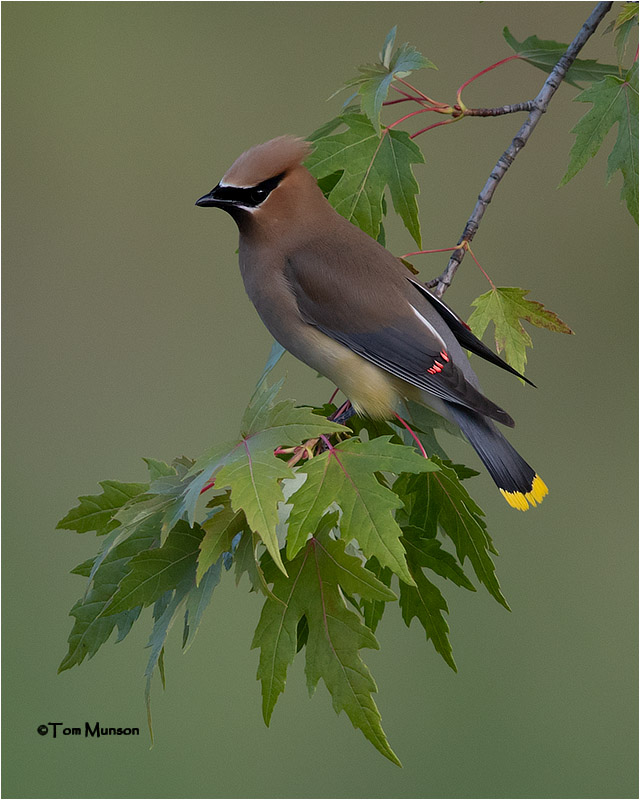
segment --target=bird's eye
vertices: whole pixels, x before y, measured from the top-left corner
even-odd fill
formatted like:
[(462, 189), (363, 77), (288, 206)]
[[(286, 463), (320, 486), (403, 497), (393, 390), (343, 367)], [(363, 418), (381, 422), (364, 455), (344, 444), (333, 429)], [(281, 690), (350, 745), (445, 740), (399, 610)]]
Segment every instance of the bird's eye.
[(246, 203), (254, 207), (260, 205), (280, 183), (285, 173), (282, 173), (262, 182), (254, 187), (240, 190), (243, 194)]
[(252, 200), (256, 204), (261, 202), (267, 197), (268, 193), (267, 189), (261, 187), (257, 187), (252, 190), (251, 194)]

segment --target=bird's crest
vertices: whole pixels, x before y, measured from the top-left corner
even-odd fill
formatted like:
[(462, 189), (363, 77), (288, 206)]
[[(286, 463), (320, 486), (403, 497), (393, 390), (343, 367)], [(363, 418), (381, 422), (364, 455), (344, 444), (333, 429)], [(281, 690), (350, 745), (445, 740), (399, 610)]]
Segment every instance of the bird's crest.
[(224, 176), (221, 182), (221, 186), (252, 187), (268, 179), (286, 172), (300, 165), (312, 151), (310, 143), (301, 138), (287, 135), (276, 138), (247, 150), (233, 164)]

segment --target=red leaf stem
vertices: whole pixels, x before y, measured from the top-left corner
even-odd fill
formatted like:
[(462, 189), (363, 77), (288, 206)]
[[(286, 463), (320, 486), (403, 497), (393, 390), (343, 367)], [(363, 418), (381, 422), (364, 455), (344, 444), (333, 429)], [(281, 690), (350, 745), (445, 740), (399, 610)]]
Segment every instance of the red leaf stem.
[(448, 107), (448, 104), (439, 102), (434, 100), (403, 79), (396, 76), (395, 79), (396, 80), (405, 86), (424, 100), (428, 102), (433, 106)]
[(428, 459), (428, 456), (422, 444), (416, 434), (404, 419), (396, 413), (394, 411), (394, 415), (399, 421), (407, 430), (416, 443), (421, 453), (425, 459)]
[(495, 285), (489, 276), (480, 264), (468, 244), (467, 244), (465, 248), (469, 253), (477, 266), (490, 284), (493, 290), (497, 290)]
[(330, 453), (335, 453), (335, 449), (326, 436), (327, 435), (321, 434), (320, 437), (323, 441)]
[(434, 128), (441, 126), (450, 124), (455, 122), (465, 117), (461, 116), (457, 117), (430, 125), (410, 135), (410, 139), (413, 139), (422, 134)]
[(508, 62), (521, 57), (517, 53), (497, 62), (481, 71), (472, 77), (460, 86), (457, 92), (457, 99), (460, 104), (460, 96), (462, 91), (469, 85), (479, 77)]
[(439, 113), (443, 113), (439, 109), (422, 107), (424, 108), (412, 112), (400, 118), (386, 127), (386, 130), (389, 130), (395, 127), (404, 121), (414, 116), (430, 111), (438, 111)]
[(412, 97), (407, 95), (407, 96), (393, 100), (384, 101), (383, 106), (388, 106), (409, 101), (422, 102), (420, 98), (416, 97)]
[(403, 254), (400, 258), (409, 258), (407, 257), (423, 254), (431, 254), (435, 253), (448, 252), (456, 250), (460, 246), (456, 246), (452, 247), (439, 249), (427, 250), (422, 250)]

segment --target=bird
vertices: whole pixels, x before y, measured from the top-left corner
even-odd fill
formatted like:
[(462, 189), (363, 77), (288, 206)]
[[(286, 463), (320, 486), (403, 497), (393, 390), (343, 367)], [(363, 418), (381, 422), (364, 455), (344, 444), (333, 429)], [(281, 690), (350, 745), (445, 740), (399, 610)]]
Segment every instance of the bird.
[(239, 265), (246, 292), (273, 338), (294, 356), (333, 382), (347, 397), (356, 413), (376, 419), (392, 419), (409, 399), (425, 405), (460, 428), (510, 506), (523, 511), (540, 503), (549, 491), (544, 482), (498, 429), (496, 422), (509, 427), (516, 425), (510, 415), (483, 394), (465, 349), (514, 374), (525, 378), (476, 338), (466, 324), (448, 305), (415, 279), (400, 260), (369, 235), (335, 211), (304, 164), (313, 146), (302, 138), (286, 135), (252, 147), (238, 157), (214, 188), (196, 201), (196, 206), (220, 208), (229, 213), (239, 228)]

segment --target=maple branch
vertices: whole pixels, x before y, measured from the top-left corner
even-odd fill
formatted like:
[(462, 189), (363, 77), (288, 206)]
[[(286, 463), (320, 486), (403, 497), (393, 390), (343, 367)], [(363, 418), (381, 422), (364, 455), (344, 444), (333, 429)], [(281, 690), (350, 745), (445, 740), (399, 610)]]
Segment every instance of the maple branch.
[[(458, 105), (434, 107), (424, 107), (417, 111), (412, 112), (402, 117), (387, 127), (389, 129), (394, 127), (409, 118), (426, 111), (434, 111), (441, 114), (449, 115), (451, 119), (430, 125), (410, 135), (411, 140), (433, 128), (452, 123), (467, 116), (488, 117), (494, 117), (524, 111), (531, 112), (536, 106), (534, 99), (520, 103), (493, 108), (462, 108)], [(399, 100), (389, 101), (382, 105), (388, 105), (416, 98), (405, 97)]]
[(557, 62), (536, 98), (532, 101), (533, 109), (505, 152), (500, 157), (481, 192), (471, 215), (466, 224), (457, 249), (452, 255), (446, 268), (440, 276), (427, 282), (426, 286), (434, 291), (437, 296), (441, 297), (449, 286), (465, 254), (466, 247), (473, 239), (478, 229), (479, 225), (499, 183), (519, 153), (527, 142), (540, 119), (546, 111), (550, 101), (582, 48), (595, 31), (602, 20), (612, 7), (612, 2), (600, 2), (596, 6), (566, 51)]
[(536, 108), (536, 100), (530, 100), (520, 103), (512, 104), (494, 108), (466, 108), (463, 112), (465, 116), (492, 117), (525, 111), (530, 112)]

